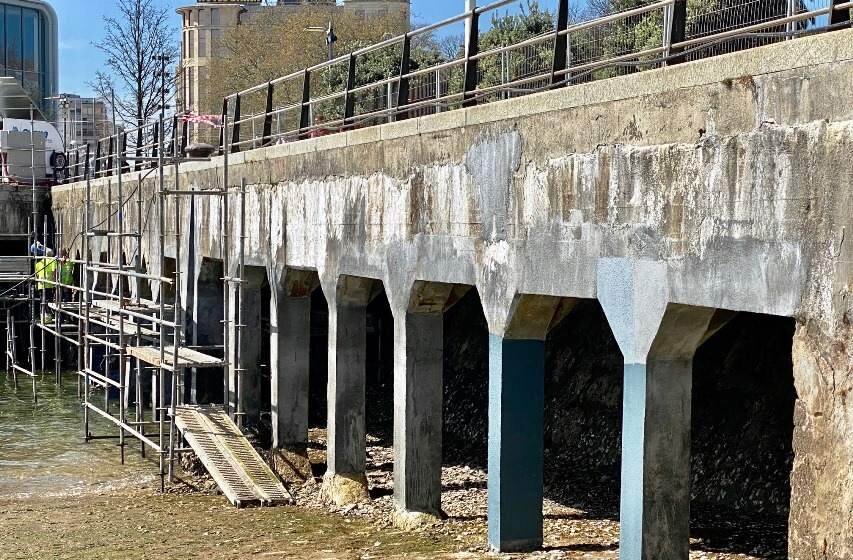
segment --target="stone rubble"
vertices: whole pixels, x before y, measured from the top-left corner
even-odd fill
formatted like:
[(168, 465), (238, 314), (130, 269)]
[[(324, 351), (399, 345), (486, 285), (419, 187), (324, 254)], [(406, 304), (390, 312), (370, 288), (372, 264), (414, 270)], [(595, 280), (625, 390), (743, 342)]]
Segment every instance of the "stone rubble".
[[(589, 504), (589, 508), (577, 509), (546, 499), (544, 507), (544, 550), (528, 554), (503, 555), (509, 558), (618, 558), (619, 527), (616, 515), (601, 515), (603, 504)], [(467, 465), (444, 466), (442, 473), (442, 508), (447, 517), (445, 521), (416, 528), (416, 532), (430, 536), (448, 535), (459, 542), (460, 552), (480, 555), (489, 553), (486, 541), (487, 479), (485, 470)], [(332, 512), (345, 516), (369, 519), (382, 528), (391, 528), (391, 515), (393, 508), (393, 448), (381, 445), (378, 438), (368, 436), (367, 459), (367, 475), (372, 499), (370, 503), (335, 507), (324, 502), (319, 491), (321, 478), (316, 470), (324, 468), (325, 454), (325, 430), (312, 429), (310, 433), (309, 457), (315, 468), (315, 479), (291, 488), (298, 506)], [(741, 552), (742, 546), (709, 545), (698, 538), (691, 538), (691, 559), (725, 560), (786, 558), (785, 552), (778, 550), (778, 538), (760, 522), (739, 527), (748, 536), (753, 547), (747, 552)], [(718, 518), (711, 527), (701, 529), (709, 534), (727, 528), (731, 530), (733, 523)], [(596, 485), (618, 485), (618, 481), (597, 480)], [(582, 484), (582, 479), (568, 481), (573, 484)]]

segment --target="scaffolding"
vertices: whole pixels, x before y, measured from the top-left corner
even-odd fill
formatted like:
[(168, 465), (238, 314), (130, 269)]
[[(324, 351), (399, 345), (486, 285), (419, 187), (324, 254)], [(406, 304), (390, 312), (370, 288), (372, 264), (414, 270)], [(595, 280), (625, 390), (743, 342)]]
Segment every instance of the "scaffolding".
[[(26, 94), (13, 91), (11, 104), (8, 97), (4, 98), (4, 104), (10, 106), (8, 110), (26, 111), (29, 116), (29, 131), (7, 133), (2, 163), (4, 170), (4, 188), (29, 188), (31, 193), (30, 215), (27, 220), (27, 232), (3, 232), (4, 237), (25, 240), (26, 250), (22, 255), (5, 257), (0, 268), (0, 282), (3, 286), (0, 296), (0, 304), (5, 311), (6, 373), (12, 377), (17, 388), (19, 373), (31, 379), (33, 400), (37, 402), (36, 339), (36, 324), (34, 320), (40, 299), (44, 297), (43, 293), (45, 285), (36, 281), (39, 266), (45, 266), (31, 249), (37, 246), (36, 228), (40, 218), (40, 192), (46, 187), (38, 171), (46, 172), (45, 157), (48, 150), (43, 140), (39, 144), (35, 130), (35, 123), (38, 110)], [(28, 325), (27, 348), (28, 359), (22, 362), (18, 348), (19, 325)], [(29, 182), (24, 182), (20, 173), (10, 173), (11, 168), (17, 170), (23, 167), (21, 156), (29, 155)], [(28, 145), (20, 148), (14, 144), (12, 134), (28, 138)], [(44, 340), (41, 336), (42, 354), (42, 372), (44, 369)], [(26, 108), (19, 103), (26, 99)], [(48, 224), (44, 219), (45, 231)]]
[[(6, 308), (6, 365), (16, 381), (19, 372), (33, 379), (33, 399), (37, 399), (36, 378), (45, 375), (51, 340), (55, 383), (62, 384), (63, 349), (75, 348), (78, 395), (83, 407), (83, 440), (117, 439), (123, 465), (128, 437), (138, 441), (142, 457), (150, 450), (158, 456), (161, 492), (174, 477), (176, 459), (192, 448), (182, 447), (180, 440), (188, 426), (176, 426), (176, 419), (186, 406), (185, 373), (221, 368), (223, 373), (222, 406), (216, 410), (241, 423), (242, 409), (231, 406), (230, 373), (236, 375), (235, 390), (239, 393), (244, 369), (241, 365), (239, 343), (242, 333), (242, 320), (231, 321), (231, 289), (241, 298), (245, 253), (245, 180), (232, 187), (229, 178), (228, 153), (224, 154), (222, 182), (217, 188), (201, 189), (182, 187), (179, 166), (190, 161), (207, 161), (211, 158), (186, 155), (185, 129), (180, 135), (177, 119), (172, 123), (172, 137), (167, 146), (165, 131), (167, 122), (162, 114), (157, 122), (117, 134), (99, 142), (93, 159), (88, 145), (71, 152), (69, 180), (85, 184), (83, 222), (73, 238), (48, 229), (48, 217), (38, 215), (35, 172), (32, 179), (33, 203), (28, 240), (41, 224), (43, 246), (63, 247), (60, 256), (27, 255), (32, 265), (25, 274), (0, 276), (0, 281), (15, 281), (26, 289), (8, 290), (0, 297)], [(224, 292), (223, 345), (196, 348), (187, 343), (182, 290), (186, 272), (182, 270), (182, 202), (197, 197), (219, 197)], [(156, 275), (144, 270), (143, 261), (145, 235), (152, 233), (146, 218), (156, 204), (159, 266)], [(19, 360), (18, 331), (23, 322), (29, 324), (28, 360)], [(230, 234), (229, 197), (238, 198), (240, 234)], [(106, 216), (95, 222), (100, 199), (103, 206), (103, 192), (93, 196), (93, 181), (97, 179), (106, 193)], [(109, 433), (93, 433), (93, 417), (105, 418), (117, 431)], [(167, 273), (167, 242), (173, 243), (175, 265), (173, 273)], [(143, 281), (157, 287), (157, 298), (142, 297)], [(156, 172), (153, 190), (147, 204), (144, 194), (147, 177)], [(229, 260), (232, 249), (238, 256), (237, 273), (232, 275)], [(31, 131), (31, 164), (36, 169), (36, 141)], [(127, 135), (135, 133), (137, 142), (129, 149)], [(80, 252), (76, 258), (66, 252), (76, 245)], [(109, 151), (101, 156), (101, 142), (110, 144)], [(133, 187), (128, 190), (127, 172), (136, 172), (130, 179)], [(26, 307), (28, 312), (15, 314), (15, 309)]]

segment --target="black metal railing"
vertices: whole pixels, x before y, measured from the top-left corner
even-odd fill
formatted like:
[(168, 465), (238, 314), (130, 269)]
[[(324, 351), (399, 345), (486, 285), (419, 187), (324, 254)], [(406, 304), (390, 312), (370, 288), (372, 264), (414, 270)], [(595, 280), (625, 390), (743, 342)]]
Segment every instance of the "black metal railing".
[[(544, 90), (622, 75), (790, 39), (806, 34), (850, 26), (853, 1), (827, 0), (723, 0), (694, 6), (685, 0), (645, 0), (632, 9), (573, 22), (570, 17), (569, 0), (560, 0), (550, 29), (512, 44), (484, 45), (483, 22), (503, 9), (522, 4), (525, 0), (500, 0), (490, 4), (224, 97), (221, 115), (214, 134), (208, 135), (220, 154), (236, 152), (512, 98)], [(69, 155), (69, 180), (113, 175), (120, 166), (126, 170), (153, 167), (159, 150), (159, 123), (152, 123), (101, 139), (93, 149), (85, 147)], [(428, 65), (413, 64), (413, 52), (421, 41), (463, 23), (467, 32), (457, 54)], [(193, 135), (186, 116), (175, 116), (165, 124), (171, 132), (164, 136), (162, 152), (165, 157), (181, 154)], [(389, 52), (401, 63), (381, 79), (359, 82), (359, 63)], [(128, 137), (135, 141), (128, 148)]]

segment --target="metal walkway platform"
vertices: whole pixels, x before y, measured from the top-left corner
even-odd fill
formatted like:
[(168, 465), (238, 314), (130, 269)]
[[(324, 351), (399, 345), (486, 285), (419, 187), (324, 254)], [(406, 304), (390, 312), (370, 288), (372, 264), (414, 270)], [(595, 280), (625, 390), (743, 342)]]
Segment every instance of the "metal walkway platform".
[(282, 505), (294, 502), (291, 495), (230, 418), (221, 408), (213, 406), (184, 406), (176, 408), (175, 424), (229, 501), (237, 507)]

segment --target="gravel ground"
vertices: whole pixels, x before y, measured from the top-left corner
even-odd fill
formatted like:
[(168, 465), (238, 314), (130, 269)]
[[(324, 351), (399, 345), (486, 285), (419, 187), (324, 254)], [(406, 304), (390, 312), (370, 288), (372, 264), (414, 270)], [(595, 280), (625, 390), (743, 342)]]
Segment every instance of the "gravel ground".
[[(602, 513), (606, 505), (595, 503), (595, 492), (591, 492), (582, 510), (546, 499), (544, 507), (544, 546), (542, 551), (530, 554), (505, 555), (512, 558), (618, 558), (619, 525), (615, 515)], [(479, 468), (458, 465), (444, 467), (442, 473), (442, 507), (448, 517), (444, 522), (417, 530), (425, 536), (436, 538), (448, 538), (459, 543), (459, 552), (471, 552), (474, 557), (486, 554), (486, 521), (487, 505), (486, 472)], [(716, 560), (786, 558), (785, 551), (778, 550), (779, 532), (785, 528), (755, 520), (714, 519), (707, 515), (700, 527), (693, 530), (690, 558)], [(393, 506), (393, 449), (380, 444), (378, 439), (369, 436), (367, 452), (368, 477), (372, 501), (367, 504), (339, 508), (323, 503), (319, 491), (320, 476), (304, 485), (292, 488), (299, 507), (328, 511), (369, 521), (381, 528), (391, 528), (389, 519)], [(309, 457), (318, 476), (325, 467), (325, 430), (313, 429), (310, 435)], [(618, 485), (618, 481), (599, 479), (597, 485)], [(584, 484), (583, 480), (574, 480), (567, 483)]]

